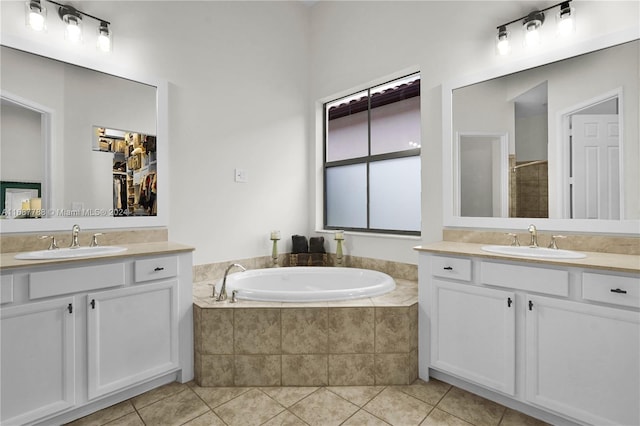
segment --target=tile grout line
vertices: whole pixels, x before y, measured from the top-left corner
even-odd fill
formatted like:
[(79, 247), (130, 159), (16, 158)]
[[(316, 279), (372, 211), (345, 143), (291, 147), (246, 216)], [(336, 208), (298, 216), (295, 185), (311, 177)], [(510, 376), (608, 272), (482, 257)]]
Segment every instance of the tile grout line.
[[(359, 407), (359, 409), (354, 412), (354, 413), (349, 416), (338, 425), (343, 425), (352, 418), (358, 413), (365, 410)], [(371, 413), (366, 412), (369, 414)]]
[(130, 398), (131, 405), (133, 406), (134, 410), (136, 413), (139, 419), (141, 420), (142, 424), (146, 426), (146, 423), (142, 417), (140, 413), (131, 400)]
[(505, 406), (502, 414), (496, 426), (497, 426), (501, 425), (502, 421), (503, 420), (505, 415), (506, 415), (506, 412), (508, 408), (506, 407)]
[(445, 397), (449, 394), (451, 390), (455, 388), (452, 384), (449, 388), (434, 407), (434, 409), (436, 408), (441, 411), (464, 422), (471, 424), (472, 426), (476, 426), (475, 424), (462, 418), (457, 415), (450, 412), (443, 408), (439, 407), (439, 405)]
[[(208, 407), (210, 412), (211, 412), (222, 421), (226, 424), (228, 424), (218, 416), (217, 415), (209, 405), (198, 393), (192, 390), (193, 392), (196, 396), (198, 398)], [(202, 416), (206, 414), (207, 413), (204, 413), (199, 416), (198, 416), (193, 419), (189, 420), (190, 421), (191, 421)]]
[(232, 378), (231, 376), (231, 381), (234, 387), (236, 384), (236, 332), (235, 334), (236, 328), (236, 309), (232, 309), (232, 352), (232, 360), (233, 364), (231, 370)]
[(283, 408), (283, 410), (279, 412), (265, 421), (259, 424), (263, 425), (267, 423), (282, 414), (283, 412), (288, 411), (287, 407), (286, 407), (281, 403), (275, 399), (273, 398), (261, 389), (258, 387), (252, 387), (251, 390), (255, 390), (254, 389), (262, 394), (272, 401), (279, 405), (279, 406)]

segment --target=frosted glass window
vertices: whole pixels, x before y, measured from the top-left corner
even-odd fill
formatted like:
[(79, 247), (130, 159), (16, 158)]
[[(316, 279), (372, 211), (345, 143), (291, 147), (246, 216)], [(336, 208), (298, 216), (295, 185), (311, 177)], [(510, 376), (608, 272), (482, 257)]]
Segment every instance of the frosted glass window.
[(359, 231), (419, 235), (421, 227), (421, 205), (420, 154), (421, 143), (420, 86), (420, 75), (418, 73), (381, 84), (325, 104), (324, 174), (325, 178), (324, 224), (327, 228)]
[(370, 166), (370, 228), (375, 229), (390, 229), (406, 231), (420, 231), (421, 225), (420, 209), (421, 195), (420, 156), (403, 158), (372, 162)]
[(331, 226), (350, 228), (367, 228), (367, 175), (366, 164), (356, 164), (353, 165), (333, 167), (326, 169), (326, 225)]
[(368, 155), (368, 111), (362, 111), (355, 114), (348, 115), (328, 121), (327, 146), (327, 161), (335, 161), (353, 158), (363, 157)]
[(420, 96), (380, 106), (371, 110), (371, 154), (373, 155), (401, 151), (418, 148), (421, 140), (420, 115)]

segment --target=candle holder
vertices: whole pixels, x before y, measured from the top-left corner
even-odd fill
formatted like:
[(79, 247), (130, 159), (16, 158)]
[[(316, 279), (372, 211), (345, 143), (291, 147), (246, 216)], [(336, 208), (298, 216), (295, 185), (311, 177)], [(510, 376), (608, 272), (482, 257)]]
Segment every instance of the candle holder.
[(279, 239), (280, 241), (280, 232), (278, 231), (272, 231), (271, 233), (270, 240), (271, 238), (273, 244), (272, 249), (272, 267), (279, 267), (278, 260), (278, 251), (277, 244)]
[(342, 244), (344, 239), (344, 235), (343, 231), (336, 231), (334, 235), (334, 239), (336, 242), (336, 266), (342, 266), (343, 260), (343, 251)]

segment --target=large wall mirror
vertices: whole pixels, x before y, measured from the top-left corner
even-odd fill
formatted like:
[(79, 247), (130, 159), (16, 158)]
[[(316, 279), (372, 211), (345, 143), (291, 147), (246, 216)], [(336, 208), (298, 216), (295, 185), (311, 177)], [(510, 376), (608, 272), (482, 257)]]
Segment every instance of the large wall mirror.
[(152, 226), (166, 226), (168, 189), (166, 177), (167, 146), (166, 131), (166, 83), (152, 78), (113, 73), (3, 45), (1, 49), (1, 147), (2, 219), (0, 223), (2, 233), (70, 229), (76, 222), (84, 229)]
[(592, 232), (636, 233), (640, 232), (640, 151), (639, 110), (640, 40), (615, 39), (592, 44), (592, 50), (574, 53), (567, 57), (527, 66), (502, 74), (498, 71), (484, 73), (482, 78), (467, 77), (443, 86), (444, 162), (452, 166), (444, 169), (444, 200), (445, 226), (501, 228), (520, 228), (531, 222), (539, 225), (541, 229)]

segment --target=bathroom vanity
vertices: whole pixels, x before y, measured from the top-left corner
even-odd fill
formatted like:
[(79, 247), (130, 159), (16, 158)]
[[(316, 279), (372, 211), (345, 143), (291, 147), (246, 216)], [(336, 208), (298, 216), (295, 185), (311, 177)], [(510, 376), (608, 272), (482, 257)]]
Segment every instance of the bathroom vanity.
[(448, 242), (444, 241), (415, 248), (419, 251), (419, 376), (425, 380), (431, 375), (555, 424), (625, 425), (640, 424), (640, 262), (638, 256), (597, 253), (588, 253), (585, 259), (536, 259), (497, 255), (481, 250), (482, 244)]
[(192, 248), (167, 242), (124, 245), (126, 251), (115, 254), (87, 258), (26, 261), (16, 260), (14, 254), (2, 254), (0, 306), (1, 324), (1, 424), (8, 425), (64, 423), (171, 381), (187, 382), (193, 378), (192, 281)]

